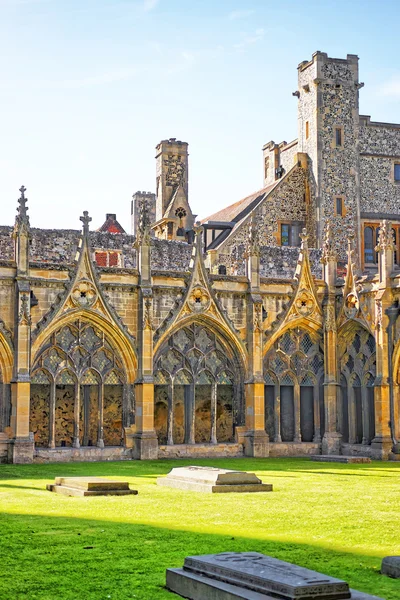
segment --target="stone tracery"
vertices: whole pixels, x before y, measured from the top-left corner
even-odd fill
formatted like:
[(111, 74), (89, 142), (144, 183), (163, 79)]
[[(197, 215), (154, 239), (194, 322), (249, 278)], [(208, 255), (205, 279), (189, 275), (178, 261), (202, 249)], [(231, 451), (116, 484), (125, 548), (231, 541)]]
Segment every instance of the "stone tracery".
[(238, 368), (236, 358), (214, 333), (199, 324), (192, 324), (176, 331), (162, 348), (155, 360), (156, 408), (156, 427), (161, 442), (170, 444), (177, 443), (216, 442), (233, 440), (233, 427), (238, 417), (238, 403), (234, 400), (237, 394)]
[(121, 360), (103, 332), (88, 323), (78, 320), (64, 326), (50, 336), (35, 362), (32, 372), (32, 396), (31, 425), (36, 444), (49, 447), (91, 445), (120, 445), (122, 436), (123, 390), (126, 385), (126, 378)]

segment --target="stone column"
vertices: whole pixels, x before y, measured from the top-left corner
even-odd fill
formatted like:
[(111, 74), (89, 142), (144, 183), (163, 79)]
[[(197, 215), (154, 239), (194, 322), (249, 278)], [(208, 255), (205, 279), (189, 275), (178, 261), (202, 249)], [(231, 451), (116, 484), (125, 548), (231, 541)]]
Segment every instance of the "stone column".
[(168, 387), (168, 404), (167, 427), (167, 445), (174, 445), (173, 433), (174, 411), (174, 385), (173, 380)]
[(279, 384), (275, 384), (275, 433), (274, 442), (278, 443), (282, 442), (281, 434), (280, 411), (280, 396), (279, 394), (280, 388)]
[(145, 198), (140, 204), (140, 215), (136, 247), (138, 251), (138, 264), (140, 276), (140, 285), (138, 297), (138, 357), (139, 361), (138, 376), (135, 385), (136, 409), (136, 431), (133, 435), (133, 446), (132, 453), (134, 459), (158, 459), (158, 441), (154, 426), (154, 389), (153, 366), (153, 295), (151, 271), (151, 247), (150, 218), (149, 207)]
[[(380, 226), (378, 243), (376, 249), (378, 253), (379, 279), (378, 291), (375, 296), (375, 315), (376, 367), (375, 390), (374, 400), (375, 406), (375, 436), (371, 444), (374, 458), (387, 459), (392, 448), (393, 444), (390, 425), (390, 378), (393, 372), (389, 370), (390, 353), (388, 333), (389, 319), (386, 312), (392, 305), (393, 299), (391, 274), (394, 268), (394, 245), (393, 232), (390, 221), (383, 221)], [(390, 364), (390, 369), (394, 368)]]
[(192, 445), (196, 444), (195, 437), (195, 426), (196, 422), (195, 413), (195, 404), (196, 400), (195, 391), (195, 383), (193, 382), (190, 386), (190, 402), (189, 400), (190, 414), (189, 423), (190, 423), (188, 443)]
[(80, 393), (81, 387), (78, 381), (75, 385), (75, 391), (74, 414), (74, 432), (73, 447), (78, 449), (80, 446)]
[(294, 386), (294, 442), (298, 443), (302, 441), (301, 435), (300, 418), (300, 385), (296, 382)]
[(249, 370), (247, 380), (245, 384), (245, 422), (246, 428), (244, 450), (246, 456), (264, 457), (269, 455), (269, 438), (265, 430), (265, 398), (263, 368), (263, 331), (262, 298), (260, 291), (260, 253), (259, 234), (260, 230), (254, 214), (249, 229), (249, 237), (247, 251), (247, 275), (249, 283), (249, 291), (247, 299), (247, 341), (249, 352)]
[(104, 384), (101, 382), (98, 386), (98, 424), (97, 443), (97, 447), (104, 448), (104, 428), (103, 424), (104, 416)]
[(211, 415), (210, 414), (211, 420), (211, 444), (217, 444), (216, 421), (217, 423), (217, 383), (213, 382), (211, 386), (211, 405), (210, 409)]
[(337, 412), (339, 385), (337, 378), (338, 374), (338, 364), (337, 347), (338, 343), (336, 321), (336, 310), (335, 305), (336, 299), (337, 255), (334, 246), (330, 222), (327, 221), (326, 231), (323, 246), (322, 260), (327, 291), (323, 308), (324, 312), (324, 398), (325, 424), (325, 430), (322, 442), (322, 454), (340, 454), (341, 442), (342, 437), (337, 428)]
[(353, 386), (349, 383), (347, 392), (348, 398), (348, 413), (349, 435), (349, 444), (356, 444), (356, 410), (355, 395)]
[(56, 382), (52, 379), (50, 386), (50, 393), (49, 416), (49, 448), (54, 449), (55, 447), (55, 415), (56, 393)]
[(11, 391), (12, 409), (10, 423), (14, 436), (9, 445), (9, 461), (16, 463), (29, 463), (33, 461), (34, 444), (33, 435), (29, 430), (30, 398), (30, 361), (31, 339), (31, 302), (29, 258), (30, 226), (27, 211), (25, 194), (26, 190), (23, 185), (20, 189), (21, 195), (18, 201), (19, 205), (13, 233), (15, 252), (16, 271), (15, 288), (15, 310), (14, 333), (15, 355)]
[(369, 424), (368, 395), (368, 389), (366, 386), (362, 386), (361, 390), (362, 404), (362, 431), (363, 429), (362, 444), (368, 446), (370, 438)]
[(319, 391), (319, 387), (318, 382), (314, 387), (314, 403), (313, 407), (314, 411), (314, 430), (313, 443), (321, 443), (321, 429), (320, 416)]

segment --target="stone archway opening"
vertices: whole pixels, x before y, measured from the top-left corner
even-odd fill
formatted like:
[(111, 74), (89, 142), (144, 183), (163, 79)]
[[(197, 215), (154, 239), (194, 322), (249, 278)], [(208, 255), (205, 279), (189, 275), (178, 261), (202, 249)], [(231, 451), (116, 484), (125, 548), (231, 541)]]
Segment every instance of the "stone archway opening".
[(321, 442), (324, 408), (321, 382), (323, 379), (324, 363), (320, 337), (311, 334), (307, 331), (298, 327), (284, 333), (267, 353), (264, 360), (265, 400), (265, 408), (266, 430), (272, 442)]
[(44, 345), (32, 370), (30, 420), (30, 427), (33, 432), (36, 446), (54, 448), (58, 447), (109, 446), (121, 446), (123, 441), (123, 426), (129, 425), (132, 411), (131, 395), (127, 384), (122, 361), (104, 332), (88, 323), (79, 320), (62, 327), (50, 336)]
[(237, 422), (240, 404), (238, 400), (241, 380), (236, 358), (232, 350), (223, 343), (219, 336), (201, 324), (193, 324), (176, 331), (164, 345), (156, 357), (154, 370), (155, 376), (155, 427), (160, 444), (213, 444), (234, 442), (234, 429)]

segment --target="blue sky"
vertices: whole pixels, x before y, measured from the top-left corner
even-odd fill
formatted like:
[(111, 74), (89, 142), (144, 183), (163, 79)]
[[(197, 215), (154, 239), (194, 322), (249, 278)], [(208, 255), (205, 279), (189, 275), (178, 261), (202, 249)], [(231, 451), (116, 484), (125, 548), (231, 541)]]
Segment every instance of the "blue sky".
[(101, 225), (107, 212), (115, 212), (122, 225), (130, 233), (130, 198), (136, 190), (155, 191), (155, 145), (162, 139), (174, 137), (189, 143), (189, 198), (193, 211), (202, 218), (262, 187), (262, 145), (268, 141), (290, 141), (297, 136), (296, 98), (291, 95), (297, 85), (297, 65), (318, 49), (338, 58), (357, 53), (360, 58), (360, 80), (366, 83), (360, 94), (360, 111), (378, 121), (400, 122), (399, 2), (390, 0), (286, 0), (280, 3), (268, 0), (0, 0), (0, 224), (13, 225), (19, 186), (26, 185), (32, 227), (78, 228), (83, 209), (91, 213), (93, 229)]

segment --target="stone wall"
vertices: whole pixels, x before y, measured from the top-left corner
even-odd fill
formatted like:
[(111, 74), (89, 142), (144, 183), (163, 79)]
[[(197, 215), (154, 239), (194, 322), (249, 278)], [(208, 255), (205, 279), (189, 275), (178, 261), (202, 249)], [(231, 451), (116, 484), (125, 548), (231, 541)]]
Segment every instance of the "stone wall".
[(192, 253), (192, 246), (183, 242), (160, 240), (157, 239), (152, 241), (152, 255), (151, 262), (152, 270), (159, 271), (168, 271), (189, 272), (189, 265)]
[(14, 241), (12, 238), (13, 227), (0, 226), (0, 264), (9, 262), (10, 261), (14, 261)]
[[(306, 212), (305, 191), (306, 169), (296, 166), (267, 197), (255, 211), (256, 221), (260, 226), (259, 233), (259, 242), (260, 246), (278, 247), (278, 243), (280, 223), (284, 222), (289, 223), (293, 221), (306, 223)], [(249, 229), (251, 221), (250, 215), (240, 223), (218, 250), (218, 264), (227, 266), (227, 273), (243, 275), (244, 269), (243, 256), (249, 240)]]
[(359, 134), (360, 160), (361, 213), (376, 213), (378, 219), (378, 214), (396, 215), (400, 216), (400, 184), (394, 182), (393, 175), (394, 158), (400, 163), (400, 126), (376, 123), (371, 123), (367, 117), (361, 117)]
[[(260, 270), (261, 276), (268, 278), (284, 278), (293, 279), (299, 255), (299, 249), (290, 247), (262, 247), (260, 257)], [(310, 249), (309, 254), (312, 273), (318, 278), (322, 278), (321, 251), (316, 249)]]

